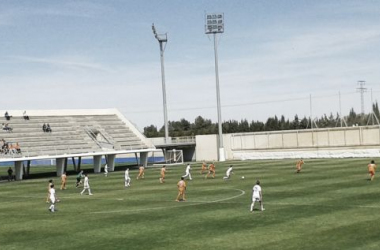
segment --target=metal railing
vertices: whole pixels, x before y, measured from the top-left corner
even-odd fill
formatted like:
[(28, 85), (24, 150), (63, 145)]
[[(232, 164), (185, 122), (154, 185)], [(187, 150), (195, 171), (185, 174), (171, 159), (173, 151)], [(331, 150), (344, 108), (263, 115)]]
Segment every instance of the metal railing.
[(149, 138), (154, 145), (174, 144), (189, 143), (196, 143), (195, 136), (185, 136), (183, 137), (169, 137), (167, 141), (165, 143), (165, 138), (163, 137), (153, 138)]
[(171, 143), (194, 143), (196, 142), (195, 137), (196, 136), (188, 136), (184, 137), (172, 137), (171, 139)]
[[(91, 127), (85, 126), (84, 129), (88, 136), (101, 148), (112, 148), (113, 150), (115, 143), (113, 139), (107, 134), (105, 130), (100, 127)], [(99, 141), (97, 137), (99, 134), (103, 140)]]
[(148, 149), (148, 147), (143, 145), (135, 146), (126, 146), (122, 147), (120, 145), (112, 149), (104, 148), (100, 149), (102, 150), (97, 150), (93, 151), (83, 147), (77, 147), (73, 148), (69, 146), (62, 148), (58, 148), (55, 146), (50, 150), (35, 150), (31, 151), (27, 149), (21, 149), (21, 153), (17, 153), (9, 152), (6, 154), (0, 152), (0, 159), (16, 159), (21, 158), (44, 157), (48, 157), (53, 158), (58, 156), (62, 156), (76, 154), (88, 154), (101, 152), (118, 151), (126, 151), (141, 150)]

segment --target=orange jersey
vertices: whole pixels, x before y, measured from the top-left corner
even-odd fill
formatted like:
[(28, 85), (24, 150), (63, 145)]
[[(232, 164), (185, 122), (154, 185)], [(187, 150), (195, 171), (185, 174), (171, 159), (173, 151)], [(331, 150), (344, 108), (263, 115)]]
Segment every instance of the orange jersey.
[(162, 178), (165, 177), (165, 173), (166, 169), (165, 168), (161, 168), (161, 176)]
[(376, 165), (374, 164), (368, 164), (368, 170), (369, 172), (373, 172), (374, 174), (376, 167)]
[(67, 176), (64, 174), (62, 174), (61, 177), (61, 182), (66, 182)]
[(208, 164), (204, 163), (202, 165), (202, 170), (206, 170), (207, 169), (207, 165)]
[(209, 167), (209, 171), (214, 172), (215, 172), (215, 165), (214, 164), (210, 164)]
[(304, 161), (302, 160), (298, 160), (300, 161), (297, 161), (296, 165), (297, 169), (300, 169), (304, 163)]
[(180, 180), (177, 184), (179, 191), (184, 191), (186, 188), (186, 182), (184, 180)]

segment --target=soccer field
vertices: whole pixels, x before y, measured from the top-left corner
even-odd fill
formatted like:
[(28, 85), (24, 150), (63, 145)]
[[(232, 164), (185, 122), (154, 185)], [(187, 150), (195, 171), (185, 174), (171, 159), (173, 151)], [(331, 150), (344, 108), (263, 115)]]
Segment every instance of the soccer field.
[[(193, 181), (187, 181), (187, 202), (175, 202), (177, 191), (176, 183), (184, 173), (185, 165), (167, 167), (166, 183), (159, 184), (159, 168), (147, 168), (145, 174), (145, 179), (136, 180), (137, 170), (130, 170), (132, 180), (131, 187), (124, 189), (124, 171), (111, 172), (107, 178), (102, 174), (89, 174), (92, 196), (80, 195), (81, 188), (75, 188), (75, 175), (68, 175), (68, 190), (59, 191), (60, 181), (58, 177), (53, 178), (60, 201), (56, 206), (58, 211), (54, 213), (49, 212), (46, 202), (48, 178), (26, 180), (19, 182), (0, 182), (0, 212), (1, 216), (0, 237), (0, 249), (203, 249), (293, 249), (380, 249), (380, 177), (376, 177), (374, 181), (368, 181), (367, 165), (371, 159), (306, 159), (301, 174), (295, 174), (295, 160), (237, 161), (216, 164), (216, 178), (204, 180), (204, 175), (199, 175), (201, 164), (192, 164)], [(251, 200), (251, 191), (256, 179), (261, 179), (265, 211), (259, 211), (257, 205), (253, 214), (249, 212)], [(222, 178), (229, 164), (234, 166), (234, 174), (230, 180), (224, 182)]]

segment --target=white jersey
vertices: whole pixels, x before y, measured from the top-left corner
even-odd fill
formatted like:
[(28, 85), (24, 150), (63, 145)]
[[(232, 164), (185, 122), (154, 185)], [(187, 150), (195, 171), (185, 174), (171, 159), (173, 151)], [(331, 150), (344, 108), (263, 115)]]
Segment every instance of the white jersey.
[(50, 198), (55, 197), (55, 189), (54, 188), (50, 188)]
[(226, 171), (226, 175), (229, 176), (230, 175), (232, 171), (232, 167), (228, 168), (228, 170)]
[(89, 180), (87, 176), (85, 176), (84, 181), (84, 187), (88, 188), (89, 186)]
[(259, 185), (255, 185), (253, 188), (253, 191), (252, 198), (259, 199), (261, 198), (260, 193), (261, 195), (261, 187)]
[(187, 165), (186, 170), (186, 174), (190, 173), (191, 167), (190, 165)]
[(125, 180), (126, 180), (130, 178), (129, 175), (129, 171), (128, 168), (125, 172)]
[(54, 188), (50, 188), (50, 192), (49, 190), (50, 194), (50, 199), (52, 203), (55, 203), (55, 189)]

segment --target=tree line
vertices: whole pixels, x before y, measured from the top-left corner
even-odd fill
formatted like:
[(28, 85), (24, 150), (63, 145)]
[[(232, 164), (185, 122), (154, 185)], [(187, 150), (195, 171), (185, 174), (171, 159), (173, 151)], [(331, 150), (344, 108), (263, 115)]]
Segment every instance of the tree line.
[[(223, 133), (256, 132), (265, 131), (294, 130), (307, 129), (312, 127), (325, 128), (339, 127), (344, 120), (348, 126), (358, 126), (367, 125), (368, 122), (372, 113), (366, 114), (357, 114), (352, 107), (349, 114), (341, 119), (340, 118), (338, 113), (334, 115), (331, 112), (328, 117), (326, 114), (311, 121), (310, 118), (305, 117), (301, 118), (297, 115), (291, 120), (282, 115), (280, 118), (276, 116), (272, 117), (269, 117), (265, 123), (261, 121), (248, 121), (247, 119), (235, 120), (230, 120), (222, 122), (222, 127)], [(180, 121), (168, 121), (169, 137), (192, 136), (199, 135), (218, 134), (218, 124), (213, 122), (209, 119), (198, 116), (192, 123), (185, 119), (181, 119)], [(144, 135), (149, 138), (156, 137), (164, 137), (165, 129), (163, 125), (159, 130), (155, 125), (144, 127)], [(372, 105), (373, 115), (374, 113), (379, 120), (380, 118), (380, 114), (378, 104), (377, 102)]]

